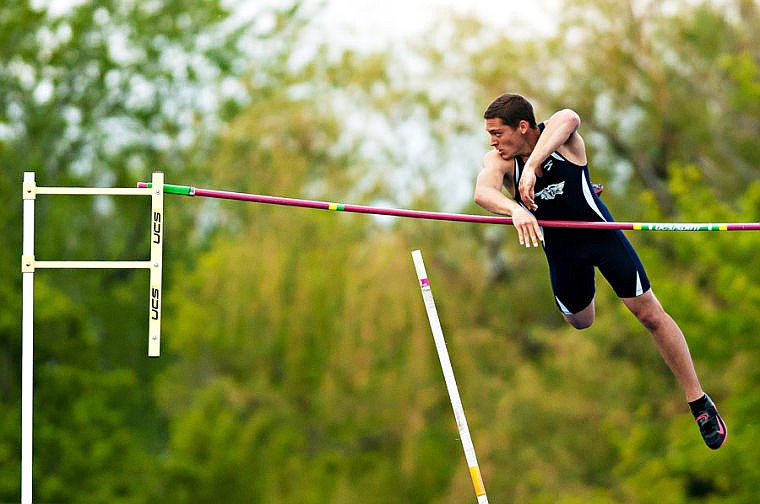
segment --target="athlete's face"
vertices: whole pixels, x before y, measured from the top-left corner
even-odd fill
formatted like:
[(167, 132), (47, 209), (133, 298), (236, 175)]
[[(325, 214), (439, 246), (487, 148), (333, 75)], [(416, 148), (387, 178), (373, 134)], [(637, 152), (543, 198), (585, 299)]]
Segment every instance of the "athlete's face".
[(521, 121), (516, 128), (505, 125), (500, 118), (485, 119), (485, 128), (490, 136), (490, 145), (499, 152), (500, 156), (506, 160), (512, 159), (518, 155), (523, 155), (526, 144), (524, 134), (527, 130), (528, 125), (526, 121)]

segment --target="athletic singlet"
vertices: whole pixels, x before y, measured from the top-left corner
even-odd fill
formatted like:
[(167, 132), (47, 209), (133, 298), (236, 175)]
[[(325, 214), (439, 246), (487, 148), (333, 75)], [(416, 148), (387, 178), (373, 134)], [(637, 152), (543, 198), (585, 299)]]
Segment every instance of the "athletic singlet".
[[(613, 288), (619, 297), (635, 297), (647, 291), (650, 287), (644, 268), (631, 244), (621, 230), (576, 229), (543, 227), (543, 248), (549, 264), (550, 277), (556, 303), (564, 314), (569, 315), (584, 309), (593, 299), (595, 293), (594, 268), (598, 268)], [(531, 212), (540, 220), (567, 220), (601, 222), (614, 220), (610, 212), (593, 190), (589, 175), (588, 165), (580, 166), (570, 162), (555, 152), (541, 164), (542, 176), (537, 176), (534, 191), (534, 199), (538, 208)], [(524, 167), (524, 161), (516, 155), (514, 173), (516, 200), (522, 204), (519, 189), (519, 180)], [(543, 131), (544, 123), (538, 126)]]
[[(541, 164), (542, 175), (536, 178), (534, 194), (538, 209), (532, 213), (540, 220), (613, 221), (611, 214), (598, 196), (594, 192), (589, 176), (588, 165), (580, 166), (570, 162), (555, 151), (551, 156)], [(521, 199), (518, 186), (524, 163), (520, 156), (515, 156), (515, 177), (516, 199), (519, 203)], [(544, 126), (542, 122), (538, 127), (543, 131)]]

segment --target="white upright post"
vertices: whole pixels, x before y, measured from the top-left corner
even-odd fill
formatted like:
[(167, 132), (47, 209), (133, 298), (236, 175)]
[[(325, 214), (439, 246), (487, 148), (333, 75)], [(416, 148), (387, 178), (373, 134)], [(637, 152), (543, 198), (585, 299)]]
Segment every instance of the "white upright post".
[(33, 437), (33, 303), (34, 271), (34, 236), (35, 226), (34, 217), (36, 189), (34, 172), (25, 172), (23, 182), (23, 237), (22, 260), (23, 293), (22, 326), (22, 377), (21, 410), (21, 504), (32, 504), (32, 487), (33, 453), (32, 449)]
[(454, 413), (461, 441), (477, 498), (478, 504), (489, 504), (465, 415), (445, 341), (421, 253), (419, 250), (414, 250), (412, 255), (430, 325), (433, 335), (448, 392)]
[[(40, 187), (36, 185), (34, 172), (25, 172), (23, 182), (23, 240), (22, 263), (23, 285), (22, 342), (22, 366), (21, 429), (22, 433), (21, 448), (21, 504), (32, 504), (33, 464), (33, 335), (34, 272), (38, 268), (78, 268), (83, 269), (98, 268), (150, 269), (149, 332), (148, 355), (153, 358), (160, 355), (162, 264), (164, 218), (163, 211), (164, 180), (163, 173), (153, 173), (153, 188), (102, 188), (80, 187)], [(152, 197), (151, 226), (151, 244), (150, 261), (120, 261), (98, 260), (76, 261), (37, 261), (35, 257), (35, 199), (38, 194), (47, 195), (99, 195), (126, 196), (139, 195)]]
[(164, 190), (164, 173), (157, 172), (152, 175), (152, 213), (150, 265), (149, 328), (148, 357), (160, 357), (161, 317), (162, 291), (162, 256), (164, 237), (164, 204), (163, 200)]

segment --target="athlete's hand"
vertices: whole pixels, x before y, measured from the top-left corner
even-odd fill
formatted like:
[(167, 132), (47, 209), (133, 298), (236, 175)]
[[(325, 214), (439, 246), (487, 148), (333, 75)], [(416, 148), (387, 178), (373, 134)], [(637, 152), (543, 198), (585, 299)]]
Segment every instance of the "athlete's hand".
[(526, 166), (520, 176), (519, 185), (519, 191), (522, 201), (528, 209), (535, 211), (537, 206), (534, 200), (535, 196), (534, 191), (536, 180), (536, 173), (531, 169)]
[(537, 248), (543, 240), (541, 229), (534, 215), (522, 208), (518, 208), (513, 211), (511, 218), (514, 226), (517, 230), (520, 244), (529, 247), (532, 245)]

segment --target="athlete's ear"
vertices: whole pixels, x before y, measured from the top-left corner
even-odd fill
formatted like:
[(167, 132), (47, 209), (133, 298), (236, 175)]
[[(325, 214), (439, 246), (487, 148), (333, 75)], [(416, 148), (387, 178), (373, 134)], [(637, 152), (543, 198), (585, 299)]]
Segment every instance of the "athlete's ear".
[(530, 128), (530, 127), (529, 123), (525, 120), (521, 120), (518, 124), (518, 128), (521, 134), (525, 134)]

